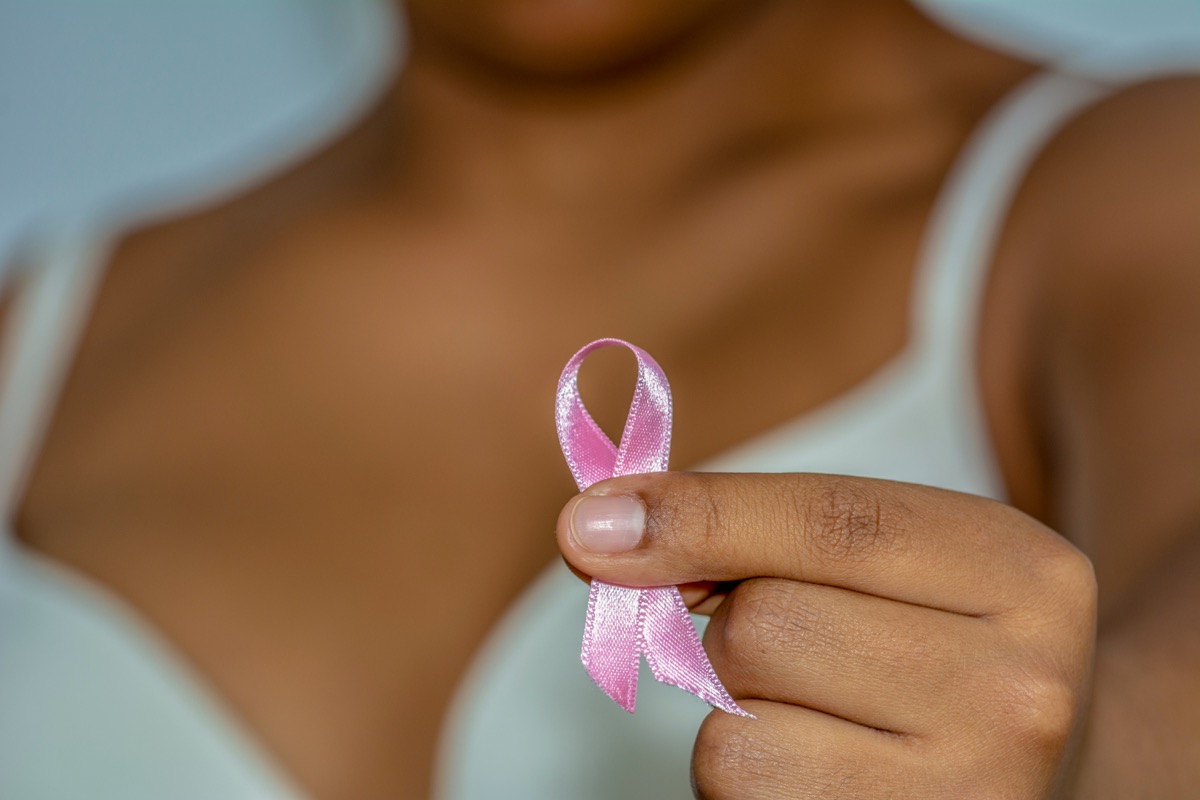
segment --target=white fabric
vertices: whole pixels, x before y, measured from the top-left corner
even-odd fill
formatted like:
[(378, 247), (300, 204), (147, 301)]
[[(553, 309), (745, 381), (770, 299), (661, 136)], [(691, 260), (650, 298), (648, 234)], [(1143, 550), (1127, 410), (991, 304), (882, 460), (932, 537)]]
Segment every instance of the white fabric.
[(286, 800), (303, 797), (229, 713), (201, 679), (133, 611), (105, 588), (20, 547), (0, 567), (0, 796), (9, 800)]
[[(109, 591), (15, 544), (0, 563), (0, 798), (61, 800), (76, 798), (294, 798), (299, 792), (166, 643)], [(711, 470), (822, 471), (914, 481), (997, 497), (1003, 493), (979, 409), (972, 356), (980, 298), (993, 241), (1014, 187), (1041, 142), (1102, 90), (1081, 80), (1052, 74), (1039, 79), (1005, 102), (980, 129), (946, 187), (929, 229), (912, 299), (913, 338), (901, 356), (838, 401), (706, 464)], [(521, 798), (525, 800), (688, 797), (687, 766), (691, 740), (707, 706), (644, 675), (637, 716), (628, 717), (591, 686), (577, 660), (586, 591), (557, 566), (532, 587), (494, 632), (458, 695), (447, 726), (437, 778), (443, 798)], [(12, 380), (0, 381), (0, 431), (19, 429), (47, 413), (73, 337), (68, 309), (79, 307), (105, 250), (72, 240), (36, 263), (34, 273), (64, 272), (76, 299), (65, 303), (33, 300), (13, 339), (15, 353), (1, 377), (12, 378), (15, 363), (42, 388), (15, 388)], [(36, 434), (0, 440), (0, 469), (12, 498), (35, 448)], [(26, 338), (61, 318), (57, 355)], [(30, 286), (52, 286), (54, 281), (34, 279)]]

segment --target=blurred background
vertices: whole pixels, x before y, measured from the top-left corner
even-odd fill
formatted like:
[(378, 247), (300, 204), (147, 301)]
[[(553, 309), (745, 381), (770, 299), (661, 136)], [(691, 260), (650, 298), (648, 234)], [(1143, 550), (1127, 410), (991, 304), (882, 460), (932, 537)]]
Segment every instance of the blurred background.
[[(403, 61), (403, 23), (390, 4), (373, 0), (225, 0), (154, 2), (132, 0), (0, 0), (0, 270), (42, 226), (60, 226), (80, 218), (118, 225), (173, 214), (254, 181), (330, 137), (360, 114)], [(1137, 73), (1184, 61), (1200, 65), (1200, 0), (922, 0), (921, 5), (950, 26), (1018, 52), (1096, 72)]]

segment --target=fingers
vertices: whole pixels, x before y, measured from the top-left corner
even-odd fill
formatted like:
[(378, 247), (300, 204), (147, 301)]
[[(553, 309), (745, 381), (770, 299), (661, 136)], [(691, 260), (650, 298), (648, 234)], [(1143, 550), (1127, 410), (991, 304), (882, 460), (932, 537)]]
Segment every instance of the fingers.
[(705, 649), (727, 689), (735, 699), (758, 698), (802, 706), (880, 730), (919, 737), (946, 730), (975, 685), (990, 678), (986, 656), (994, 650), (989, 639), (997, 634), (989, 621), (886, 600), (841, 589), (778, 579), (751, 579), (735, 588), (715, 613), (704, 636)]
[(727, 689), (757, 720), (719, 713), (707, 719), (697, 742), (693, 767), (697, 792), (702, 798), (953, 798), (981, 796), (980, 787), (1005, 786), (1004, 796), (1039, 796), (1055, 779), (1054, 770), (1080, 716), (1094, 636), (1095, 583), (1088, 560), (1054, 533), (1014, 510), (976, 497), (885, 481), (810, 475), (659, 474), (618, 478), (596, 485), (569, 503), (560, 518), (559, 544), (570, 564), (586, 575), (625, 586), (693, 585), (705, 607), (725, 591), (705, 638), (706, 648)]
[(692, 777), (696, 796), (702, 800), (773, 800), (790, 799), (861, 800), (868, 798), (931, 798), (928, 786), (924, 794), (904, 791), (915, 775), (913, 749), (902, 739), (808, 709), (763, 701), (747, 701), (745, 707), (758, 718), (752, 719), (716, 712), (708, 716), (700, 729), (693, 752)]
[(704, 580), (731, 581), (754, 577), (777, 577), (835, 586), (968, 615), (998, 614), (1021, 606), (1051, 578), (1066, 582), (1063, 593), (1086, 592), (1092, 579), (1089, 562), (1060, 537), (1014, 509), (977, 497), (909, 484), (823, 475), (659, 473), (612, 479), (596, 485), (567, 504), (559, 520), (559, 544), (568, 562), (584, 573), (612, 583), (633, 586), (670, 585)]

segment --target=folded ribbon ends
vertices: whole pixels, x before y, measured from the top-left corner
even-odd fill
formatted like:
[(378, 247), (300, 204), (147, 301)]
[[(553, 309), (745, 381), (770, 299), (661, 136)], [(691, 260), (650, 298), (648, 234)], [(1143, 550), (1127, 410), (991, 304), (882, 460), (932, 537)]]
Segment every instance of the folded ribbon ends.
[[(560, 443), (570, 469), (581, 491), (601, 480), (621, 475), (666, 471), (669, 453), (672, 410), (670, 391), (664, 371), (644, 350), (618, 339), (601, 339), (587, 345), (572, 357), (561, 375), (556, 398), (556, 422)], [(640, 589), (624, 587), (592, 580), (580, 659), (596, 685), (627, 712), (635, 712), (639, 662), (643, 653), (655, 678), (694, 694), (715, 707), (734, 714), (752, 717), (733, 700), (712, 668), (678, 589), (673, 586)], [(615, 446), (587, 412), (578, 389), (578, 372), (587, 354), (606, 346), (621, 346), (630, 349), (637, 359), (638, 373), (633, 398), (619, 446)]]

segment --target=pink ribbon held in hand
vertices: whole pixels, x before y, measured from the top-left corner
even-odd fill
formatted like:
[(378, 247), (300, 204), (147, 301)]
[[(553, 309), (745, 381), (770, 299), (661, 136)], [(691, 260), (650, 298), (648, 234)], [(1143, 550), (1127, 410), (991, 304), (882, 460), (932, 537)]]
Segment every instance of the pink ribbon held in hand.
[[(663, 370), (644, 350), (621, 340), (603, 339), (588, 344), (572, 357), (561, 376), (556, 396), (556, 422), (560, 443), (570, 469), (581, 491), (601, 480), (621, 475), (666, 471), (669, 453), (672, 411), (670, 389)], [(581, 655), (583, 664), (596, 685), (626, 711), (635, 712), (640, 657), (643, 653), (656, 680), (676, 686), (729, 713), (752, 717), (735, 703), (716, 675), (698, 637), (682, 597), (675, 586), (637, 589), (592, 580)], [(623, 346), (635, 353), (639, 375), (619, 448), (615, 446), (586, 411), (578, 389), (578, 371), (587, 354), (606, 346)]]

